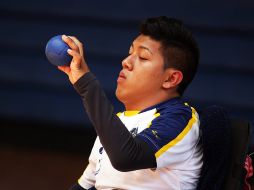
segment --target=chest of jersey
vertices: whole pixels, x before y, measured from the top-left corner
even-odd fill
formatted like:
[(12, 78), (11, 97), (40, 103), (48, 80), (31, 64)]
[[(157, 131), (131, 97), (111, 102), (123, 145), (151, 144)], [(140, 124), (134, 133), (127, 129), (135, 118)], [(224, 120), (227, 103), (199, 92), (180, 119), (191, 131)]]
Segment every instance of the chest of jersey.
[(142, 131), (151, 125), (153, 119), (154, 119), (159, 115), (157, 114), (156, 113), (156, 109), (154, 109), (141, 113), (133, 115), (130, 116), (123, 112), (123, 113), (118, 114), (118, 116), (125, 125), (126, 127), (131, 133), (134, 136)]

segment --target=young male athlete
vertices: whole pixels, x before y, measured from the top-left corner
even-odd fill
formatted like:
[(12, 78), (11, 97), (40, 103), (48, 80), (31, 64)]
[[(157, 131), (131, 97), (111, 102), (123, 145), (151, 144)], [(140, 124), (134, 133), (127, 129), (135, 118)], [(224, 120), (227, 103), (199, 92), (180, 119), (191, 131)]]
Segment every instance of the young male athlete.
[(74, 87), (81, 97), (86, 111), (98, 135), (89, 158), (89, 163), (80, 179), (71, 189), (75, 190), (96, 188), (97, 189), (174, 190), (196, 189), (202, 165), (202, 149), (199, 143), (200, 136), (198, 115), (195, 110), (181, 99), (182, 94), (195, 75), (199, 60), (199, 50), (196, 42), (189, 31), (185, 28), (181, 22), (175, 19), (164, 17), (146, 19), (141, 26), (140, 33), (130, 46), (129, 54), (122, 62), (122, 69), (117, 80), (116, 97), (124, 104), (126, 111), (115, 115), (113, 107), (106, 97), (97, 79), (90, 71), (85, 61), (82, 44), (76, 38), (63, 35), (63, 39), (71, 48), (68, 52), (73, 58), (70, 66), (62, 66), (58, 68), (66, 73)]

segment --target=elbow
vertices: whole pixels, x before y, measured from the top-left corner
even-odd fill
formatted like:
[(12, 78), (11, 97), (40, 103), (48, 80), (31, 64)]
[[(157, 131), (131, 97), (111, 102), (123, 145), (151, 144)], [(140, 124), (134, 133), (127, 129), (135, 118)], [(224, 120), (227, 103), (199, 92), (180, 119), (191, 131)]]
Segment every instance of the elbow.
[(132, 168), (131, 165), (130, 161), (129, 161), (126, 159), (118, 159), (120, 158), (114, 160), (110, 160), (113, 167), (117, 170), (121, 172), (127, 172), (132, 170), (136, 170)]

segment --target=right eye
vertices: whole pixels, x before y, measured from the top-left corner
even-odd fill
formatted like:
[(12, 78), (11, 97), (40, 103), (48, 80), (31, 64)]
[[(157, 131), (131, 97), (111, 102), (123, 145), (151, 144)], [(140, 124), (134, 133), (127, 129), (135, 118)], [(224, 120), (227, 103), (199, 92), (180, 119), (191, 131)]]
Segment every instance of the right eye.
[(139, 57), (139, 59), (144, 60), (149, 60), (147, 58), (143, 57)]

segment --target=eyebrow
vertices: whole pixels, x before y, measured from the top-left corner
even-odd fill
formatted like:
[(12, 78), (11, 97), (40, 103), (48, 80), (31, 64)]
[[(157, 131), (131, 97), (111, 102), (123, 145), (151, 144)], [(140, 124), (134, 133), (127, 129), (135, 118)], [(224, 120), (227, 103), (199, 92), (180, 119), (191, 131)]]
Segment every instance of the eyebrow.
[[(141, 45), (142, 46), (137, 47), (140, 49), (144, 49), (148, 51), (152, 54), (153, 54), (150, 49), (146, 47)], [(132, 43), (131, 47), (133, 48), (134, 45)]]

